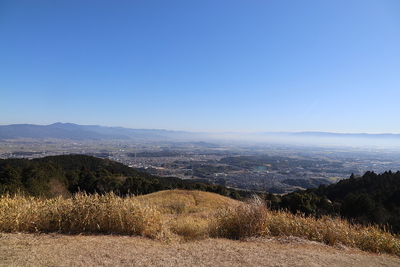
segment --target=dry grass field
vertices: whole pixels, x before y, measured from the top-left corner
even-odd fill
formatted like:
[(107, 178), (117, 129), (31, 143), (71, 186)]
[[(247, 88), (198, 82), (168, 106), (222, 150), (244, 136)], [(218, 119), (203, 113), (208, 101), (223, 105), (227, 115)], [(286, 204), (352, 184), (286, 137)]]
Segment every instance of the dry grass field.
[(240, 202), (211, 193), (195, 191), (174, 190), (159, 192), (145, 196), (120, 198), (113, 194), (101, 195), (78, 194), (71, 198), (40, 199), (17, 196), (7, 196), (0, 198), (0, 266), (193, 266), (326, 266), (400, 266), (400, 238), (375, 227), (365, 227), (350, 224), (337, 218), (325, 217), (317, 219), (280, 211), (270, 211), (259, 198), (255, 198), (247, 202)]

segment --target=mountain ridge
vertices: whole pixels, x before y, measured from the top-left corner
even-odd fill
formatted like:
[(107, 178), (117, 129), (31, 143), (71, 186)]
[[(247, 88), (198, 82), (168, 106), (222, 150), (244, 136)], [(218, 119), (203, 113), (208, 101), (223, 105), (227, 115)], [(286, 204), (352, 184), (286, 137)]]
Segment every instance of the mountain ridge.
[(310, 142), (319, 142), (347, 140), (353, 143), (356, 139), (363, 140), (383, 140), (387, 141), (400, 140), (400, 134), (388, 133), (371, 134), (365, 133), (339, 133), (314, 131), (298, 132), (262, 132), (240, 133), (231, 132), (227, 133), (217, 133), (197, 132), (177, 131), (161, 129), (138, 129), (122, 127), (115, 127), (95, 125), (82, 125), (71, 123), (64, 123), (59, 122), (47, 125), (21, 124), (0, 125), (0, 139), (15, 139), (26, 138), (41, 139), (50, 138), (76, 140), (130, 140), (141, 139), (156, 140), (211, 139), (222, 139), (243, 140), (286, 141), (284, 140), (295, 141), (307, 140)]

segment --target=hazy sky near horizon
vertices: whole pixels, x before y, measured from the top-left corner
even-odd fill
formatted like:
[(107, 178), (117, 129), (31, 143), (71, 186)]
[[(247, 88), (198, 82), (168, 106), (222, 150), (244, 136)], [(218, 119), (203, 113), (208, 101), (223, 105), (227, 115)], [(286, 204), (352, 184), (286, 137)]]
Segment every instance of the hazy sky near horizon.
[(315, 131), (365, 133), (400, 133), (400, 49), (400, 1), (370, 0), (343, 1), (339, 0), (311, 1), (279, 0), (236, 0), (102, 1), (32, 1), (6, 0), (0, 2), (0, 125), (26, 123), (47, 125), (56, 122), (68, 122), (87, 125), (119, 126), (135, 128), (222, 132), (227, 131), (249, 132), (256, 131)]

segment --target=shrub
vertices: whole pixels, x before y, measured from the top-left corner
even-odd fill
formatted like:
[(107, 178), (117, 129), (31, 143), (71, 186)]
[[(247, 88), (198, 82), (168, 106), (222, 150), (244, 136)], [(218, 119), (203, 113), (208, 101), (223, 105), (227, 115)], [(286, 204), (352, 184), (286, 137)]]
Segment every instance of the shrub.
[(251, 200), (236, 207), (230, 207), (221, 210), (216, 216), (216, 221), (212, 225), (210, 232), (211, 236), (238, 239), (245, 237), (254, 236), (266, 235), (268, 230), (266, 224), (270, 212), (266, 207), (263, 201), (259, 197), (255, 196)]

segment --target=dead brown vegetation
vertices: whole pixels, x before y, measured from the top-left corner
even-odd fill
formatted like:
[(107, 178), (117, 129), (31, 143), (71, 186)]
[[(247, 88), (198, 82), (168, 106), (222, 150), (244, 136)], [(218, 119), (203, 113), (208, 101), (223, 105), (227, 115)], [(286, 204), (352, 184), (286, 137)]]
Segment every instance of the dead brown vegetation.
[(384, 253), (400, 255), (400, 238), (373, 226), (366, 227), (351, 224), (338, 218), (324, 217), (319, 219), (304, 216), (300, 214), (296, 215), (283, 211), (270, 211), (258, 197), (243, 203), (214, 194), (196, 191), (173, 190), (159, 192), (145, 196), (121, 198), (111, 193), (104, 195), (95, 195), (78, 194), (70, 198), (61, 198), (45, 199), (17, 196), (7, 196), (0, 198), (0, 232), (31, 232), (81, 233), (90, 234), (97, 233), (110, 234), (137, 235), (159, 240), (165, 242), (189, 240), (201, 240), (210, 237), (220, 238), (241, 239), (257, 237), (297, 237), (334, 246), (343, 245), (377, 253)]

